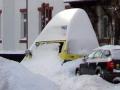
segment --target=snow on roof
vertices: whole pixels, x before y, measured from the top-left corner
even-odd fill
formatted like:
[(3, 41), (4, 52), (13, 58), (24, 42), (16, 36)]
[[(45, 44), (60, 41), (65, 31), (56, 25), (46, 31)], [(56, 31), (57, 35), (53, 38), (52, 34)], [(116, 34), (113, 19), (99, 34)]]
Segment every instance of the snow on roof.
[(100, 49), (107, 50), (120, 49), (120, 45), (106, 45), (99, 47), (94, 50), (96, 50)]

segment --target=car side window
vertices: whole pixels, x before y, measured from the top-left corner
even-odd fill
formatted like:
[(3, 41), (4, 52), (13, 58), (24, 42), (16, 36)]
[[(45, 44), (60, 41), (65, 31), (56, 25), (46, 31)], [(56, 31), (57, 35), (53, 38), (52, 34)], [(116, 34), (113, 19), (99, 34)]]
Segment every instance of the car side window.
[(101, 50), (97, 50), (97, 51), (92, 52), (94, 53), (89, 54), (88, 58), (92, 59), (96, 58), (100, 58), (102, 55), (102, 54)]
[(88, 55), (88, 58), (92, 59), (93, 58), (95, 53), (97, 52), (96, 51), (92, 52), (92, 53)]
[(111, 54), (109, 50), (104, 50), (103, 53), (102, 58), (107, 58), (111, 56)]

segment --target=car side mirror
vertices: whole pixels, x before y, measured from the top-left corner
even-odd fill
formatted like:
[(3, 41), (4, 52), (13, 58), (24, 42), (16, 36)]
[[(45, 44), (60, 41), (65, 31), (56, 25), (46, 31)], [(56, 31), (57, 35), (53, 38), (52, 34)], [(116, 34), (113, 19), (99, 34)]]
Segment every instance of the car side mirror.
[(85, 62), (87, 61), (88, 57), (89, 56), (84, 56), (82, 60)]

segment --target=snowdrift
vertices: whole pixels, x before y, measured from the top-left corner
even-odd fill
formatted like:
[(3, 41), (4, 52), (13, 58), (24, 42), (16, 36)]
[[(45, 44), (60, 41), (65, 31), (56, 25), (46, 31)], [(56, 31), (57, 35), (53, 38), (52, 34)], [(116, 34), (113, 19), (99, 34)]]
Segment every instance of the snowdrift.
[[(78, 44), (82, 46), (79, 50), (79, 51), (75, 48), (70, 50), (71, 54), (72, 52), (76, 53), (80, 53), (80, 50), (83, 50), (85, 44), (85, 48), (86, 47), (91, 45), (89, 43), (93, 43), (96, 44), (92, 46), (97, 47), (98, 45), (98, 44), (95, 33), (92, 31), (93, 29), (90, 23), (87, 28), (87, 26), (87, 24), (91, 22), (88, 20), (90, 19), (85, 20), (85, 22), (81, 23), (80, 24), (81, 25), (85, 26), (85, 28), (79, 28), (77, 30), (76, 25), (78, 25), (79, 27), (79, 22), (78, 22), (77, 21), (77, 16), (81, 22), (81, 20), (84, 20), (78, 16), (79, 14), (84, 16), (84, 14), (86, 13), (81, 9), (71, 9), (69, 10), (65, 10), (57, 14), (48, 24), (43, 31), (38, 37), (33, 44), (30, 49), (32, 52), (32, 58), (24, 58), (24, 60), (20, 63), (23, 65), (28, 68), (31, 72), (42, 75), (46, 77), (60, 86), (60, 90), (119, 90), (120, 86), (120, 85), (114, 85), (110, 83), (107, 82), (101, 78), (97, 76), (84, 75), (82, 76), (75, 76), (75, 68), (81, 63), (81, 59), (80, 59), (73, 61), (68, 62), (64, 64), (62, 63), (61, 59), (58, 55), (59, 51), (59, 44), (57, 43), (44, 44), (40, 46), (36, 47), (35, 44), (35, 42), (40, 41), (59, 40), (68, 40), (68, 44), (69, 42), (71, 43), (71, 39), (76, 39), (77, 41), (75, 41), (73, 40), (75, 44)], [(85, 43), (87, 40), (89, 36), (89, 38), (91, 37), (91, 42), (82, 44), (80, 43), (78, 43), (78, 33), (79, 30), (81, 32), (79, 36), (80, 37), (82, 37), (80, 40), (86, 40)], [(84, 35), (87, 31), (87, 34), (86, 35), (83, 36), (82, 31), (84, 29), (85, 29), (90, 27), (90, 31), (88, 29), (83, 31)], [(73, 37), (69, 38), (70, 34), (73, 32)], [(91, 34), (87, 35), (89, 32), (91, 32)], [(74, 47), (79, 47), (79, 46), (77, 46), (73, 45)], [(86, 24), (86, 26), (84, 25), (83, 24), (83, 23)], [(84, 12), (83, 14), (80, 12)], [(76, 22), (77, 22), (76, 24), (73, 23)], [(72, 31), (74, 29), (75, 32)], [(75, 38), (75, 34), (77, 37)], [(73, 46), (70, 44), (71, 46), (69, 46), (69, 47)], [(88, 18), (88, 16), (85, 16), (86, 17)], [(82, 43), (84, 41), (81, 41)], [(90, 36), (94, 36), (92, 37)], [(92, 49), (93, 47), (92, 48), (89, 49)]]
[(5, 59), (0, 57), (0, 90), (59, 90), (58, 86), (51, 81), (44, 77), (43, 76), (34, 74), (30, 72), (30, 71), (20, 64), (16, 62)]
[(38, 47), (33, 54), (34, 55), (32, 59), (26, 60), (21, 63), (34, 73), (36, 73), (42, 75), (46, 77), (60, 86), (60, 90), (119, 90), (120, 86), (120, 84), (116, 85), (110, 83), (104, 80), (98, 76), (94, 75), (94, 76), (89, 75), (75, 76), (74, 72), (76, 67), (77, 66), (78, 66), (81, 60), (77, 60), (68, 62), (62, 65), (62, 62), (60, 62), (60, 59), (57, 54), (58, 52), (58, 44), (52, 44), (48, 45), (45, 45), (41, 47)]

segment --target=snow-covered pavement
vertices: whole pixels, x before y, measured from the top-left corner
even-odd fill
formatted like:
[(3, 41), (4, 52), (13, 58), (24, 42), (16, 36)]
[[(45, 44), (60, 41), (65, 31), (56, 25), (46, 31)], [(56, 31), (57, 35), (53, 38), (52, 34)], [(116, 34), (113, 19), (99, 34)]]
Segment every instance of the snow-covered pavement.
[(60, 90), (119, 90), (120, 88), (120, 84), (112, 84), (104, 80), (98, 76), (94, 75), (93, 76), (89, 75), (75, 76), (75, 70), (76, 66), (78, 66), (81, 61), (82, 60), (77, 60), (68, 62), (62, 65), (62, 60), (59, 58), (58, 53), (58, 48), (59, 44), (47, 44), (43, 45), (32, 50), (33, 55), (32, 58), (27, 60), (23, 60), (21, 64), (23, 64), (25, 66), (34, 73), (40, 74), (46, 77), (57, 84), (60, 88)]
[(81, 61), (80, 59), (78, 60), (72, 61), (65, 63), (62, 66), (62, 62), (58, 55), (58, 48), (59, 44), (47, 44), (49, 45), (44, 45), (33, 50), (33, 56), (31, 59), (25, 60), (22, 61), (21, 64), (16, 62), (12, 61), (2, 58), (0, 58), (0, 90), (119, 90), (120, 88), (120, 84), (113, 84), (106, 81), (96, 75), (89, 75), (75, 76), (75, 70), (76, 66), (78, 66)]

